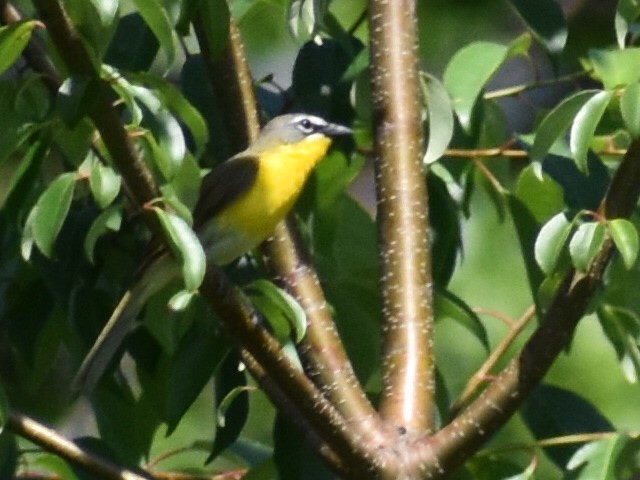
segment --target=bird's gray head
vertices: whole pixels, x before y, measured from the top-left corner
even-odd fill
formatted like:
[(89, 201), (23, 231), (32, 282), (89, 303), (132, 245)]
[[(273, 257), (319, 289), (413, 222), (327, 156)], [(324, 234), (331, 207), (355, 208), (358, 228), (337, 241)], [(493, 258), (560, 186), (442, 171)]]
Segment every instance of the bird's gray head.
[(297, 143), (308, 137), (315, 135), (334, 136), (352, 134), (352, 129), (341, 125), (331, 123), (317, 116), (300, 113), (295, 113), (278, 116), (272, 119), (262, 130), (254, 143), (253, 148), (266, 149), (276, 145), (291, 144)]

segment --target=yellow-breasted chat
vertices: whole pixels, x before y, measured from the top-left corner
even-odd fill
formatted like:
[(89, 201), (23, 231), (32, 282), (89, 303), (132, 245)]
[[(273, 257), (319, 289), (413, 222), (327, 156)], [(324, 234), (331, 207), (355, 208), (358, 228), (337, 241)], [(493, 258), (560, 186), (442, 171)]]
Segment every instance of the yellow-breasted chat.
[[(349, 128), (328, 122), (319, 117), (301, 113), (278, 116), (268, 123), (249, 147), (213, 169), (203, 180), (200, 196), (194, 211), (194, 229), (206, 253), (207, 261), (222, 265), (229, 263), (257, 246), (273, 234), (276, 226), (292, 209), (312, 170), (325, 155), (332, 141), (332, 137), (352, 133)], [(126, 336), (135, 324), (135, 320), (148, 298), (180, 275), (181, 269), (176, 260), (167, 252), (155, 252), (152, 259), (141, 269), (133, 286), (126, 292), (82, 363), (74, 382), (74, 389), (87, 392), (93, 389)]]

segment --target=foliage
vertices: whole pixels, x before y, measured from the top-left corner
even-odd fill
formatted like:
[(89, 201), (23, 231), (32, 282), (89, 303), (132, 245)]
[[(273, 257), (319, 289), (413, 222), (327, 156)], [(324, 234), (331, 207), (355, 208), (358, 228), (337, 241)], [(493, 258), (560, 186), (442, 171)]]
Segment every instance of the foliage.
[[(177, 470), (198, 474), (229, 471), (245, 478), (335, 478), (294, 423), (266, 399), (261, 382), (245, 371), (224, 322), (197, 293), (205, 275), (205, 258), (190, 225), (202, 175), (229, 150), (227, 114), (207, 76), (208, 53), (218, 60), (227, 47), (230, 17), (240, 26), (252, 62), (263, 64), (269, 42), (295, 51), (291, 88), (283, 89), (268, 75), (255, 84), (264, 114), (271, 117), (286, 109), (305, 110), (355, 127), (354, 141), (338, 142), (319, 166), (296, 207), (296, 217), (327, 296), (328, 306), (361, 384), (374, 404), (381, 396), (382, 301), (375, 221), (348, 188), (363, 170), (373, 146), (369, 52), (364, 2), (294, 0), (273, 2), (173, 0), (67, 0), (63, 3), (99, 78), (71, 70), (47, 35), (48, 23), (29, 2), (21, 2), (22, 20), (3, 14), (0, 43), (0, 420), (8, 425), (0, 436), (0, 477), (38, 472), (70, 479), (84, 478), (78, 466), (28, 442), (7, 419), (16, 410), (58, 425), (69, 422), (85, 450), (121, 464), (157, 472)], [(588, 15), (566, 18), (555, 1), (483, 1), (487, 11), (473, 21), (485, 31), (482, 40), (453, 40), (445, 32), (469, 23), (479, 5), (432, 1), (417, 2), (422, 30), (434, 25), (433, 38), (421, 37), (426, 71), (420, 73), (427, 144), (423, 154), (429, 197), (438, 372), (438, 430), (477, 396), (484, 382), (520, 353), (524, 340), (549, 310), (552, 298), (568, 271), (589, 275), (609, 244), (617, 250), (588, 309), (588, 341), (577, 333), (559, 369), (527, 396), (517, 425), (510, 423), (487, 448), (462, 453), (468, 462), (456, 472), (457, 478), (634, 478), (640, 471), (636, 402), (640, 369), (640, 272), (637, 208), (629, 218), (609, 217), (603, 201), (625, 153), (640, 137), (640, 49), (637, 36), (640, 9), (634, 0), (622, 0), (606, 15), (609, 37), (581, 37), (581, 29), (597, 29)], [(73, 374), (133, 276), (151, 236), (141, 219), (152, 211), (182, 267), (184, 280), (154, 297), (124, 347), (125, 359), (114, 363), (94, 393), (79, 401), (70, 390)], [(251, 301), (295, 367), (304, 365), (305, 357), (296, 347), (308, 333), (305, 310), (291, 293), (269, 281), (268, 267), (256, 251), (225, 270)], [(153, 204), (139, 206), (105, 136), (99, 134), (98, 106), (104, 97), (117, 108), (118, 118), (160, 188)], [(435, 60), (431, 47), (446, 43), (458, 47)], [(605, 371), (594, 355), (616, 356)], [(204, 38), (193, 33), (199, 17), (206, 25)], [(506, 320), (507, 334), (495, 327), (492, 316)], [(538, 311), (515, 320), (529, 305)], [(627, 396), (610, 389), (614, 378)], [(87, 429), (85, 416), (93, 416), (96, 428)], [(502, 14), (516, 27), (503, 30)], [(51, 62), (52, 71), (45, 71), (37, 59)], [(80, 401), (89, 409), (73, 410)]]

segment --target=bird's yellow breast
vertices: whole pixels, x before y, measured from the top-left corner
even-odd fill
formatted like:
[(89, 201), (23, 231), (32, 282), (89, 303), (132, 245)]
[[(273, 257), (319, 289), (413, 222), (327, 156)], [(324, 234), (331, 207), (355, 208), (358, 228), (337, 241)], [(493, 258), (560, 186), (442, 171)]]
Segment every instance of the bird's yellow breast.
[(331, 143), (331, 139), (321, 135), (313, 135), (298, 143), (278, 146), (261, 153), (259, 157), (259, 166), (254, 185), (249, 188), (246, 193), (218, 214), (215, 219), (216, 239), (211, 244), (213, 256), (220, 264), (239, 256), (258, 245), (272, 235), (276, 226), (289, 212), (300, 194), (307, 179), (313, 169), (326, 153)]

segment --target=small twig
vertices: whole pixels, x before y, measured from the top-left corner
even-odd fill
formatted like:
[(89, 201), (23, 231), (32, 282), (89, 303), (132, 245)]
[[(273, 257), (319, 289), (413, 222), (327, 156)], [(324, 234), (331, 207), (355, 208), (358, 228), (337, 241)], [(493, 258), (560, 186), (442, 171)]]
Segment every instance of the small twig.
[[(478, 453), (478, 456), (486, 456), (502, 454), (520, 450), (533, 450), (539, 448), (550, 448), (581, 443), (584, 443), (609, 439), (622, 434), (616, 431), (598, 432), (574, 434), (540, 440), (532, 443), (517, 443), (492, 449), (488, 449)], [(623, 434), (635, 440), (640, 437), (640, 432), (628, 432)]]
[(149, 474), (138, 472), (118, 466), (107, 459), (96, 454), (84, 450), (70, 440), (64, 437), (55, 431), (27, 416), (17, 412), (10, 412), (6, 419), (5, 426), (14, 433), (35, 443), (48, 451), (58, 455), (68, 461), (83, 468), (88, 472), (101, 478), (117, 480), (146, 480), (154, 478)]
[(511, 317), (503, 312), (497, 310), (480, 307), (477, 307), (472, 309), (476, 314), (481, 315), (485, 315), (490, 316), (501, 321), (511, 328), (516, 324), (516, 320)]
[(483, 96), (484, 100), (488, 100), (518, 95), (526, 91), (545, 87), (562, 83), (570, 83), (582, 78), (587, 77), (593, 70), (586, 70), (551, 79), (544, 80), (532, 83), (519, 85), (496, 90), (487, 92)]
[(503, 194), (507, 193), (507, 189), (503, 186), (497, 178), (485, 164), (481, 160), (474, 158), (472, 161), (476, 167), (489, 182), (493, 187), (499, 194)]
[(444, 156), (448, 157), (469, 158), (498, 157), (506, 157), (518, 159), (529, 159), (529, 154), (527, 151), (519, 149), (507, 149), (500, 147), (493, 147), (495, 148), (477, 149), (446, 149)]
[[(494, 368), (529, 322), (535, 316), (535, 306), (531, 305), (517, 322), (505, 322), (510, 324), (510, 329), (507, 334), (492, 352), (484, 363), (470, 379), (464, 389), (458, 400), (453, 405), (451, 409), (451, 416), (454, 417), (470, 400), (482, 383), (486, 381), (490, 373)], [(503, 316), (498, 317), (493, 311), (492, 315), (504, 320)]]

